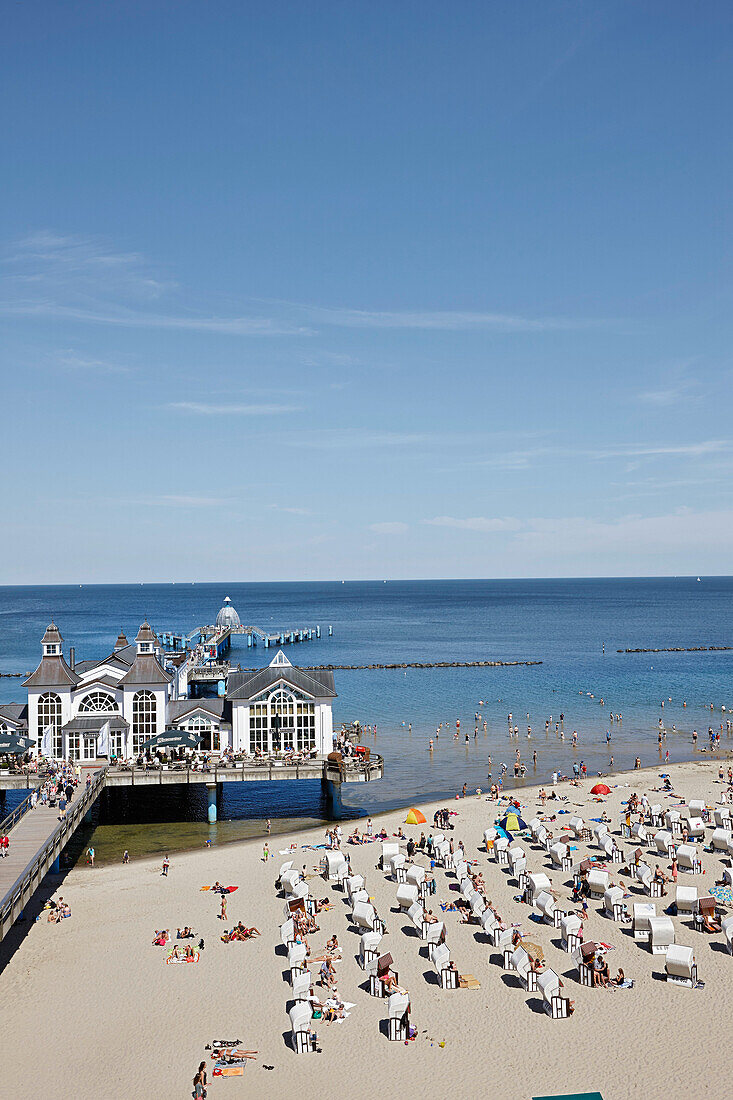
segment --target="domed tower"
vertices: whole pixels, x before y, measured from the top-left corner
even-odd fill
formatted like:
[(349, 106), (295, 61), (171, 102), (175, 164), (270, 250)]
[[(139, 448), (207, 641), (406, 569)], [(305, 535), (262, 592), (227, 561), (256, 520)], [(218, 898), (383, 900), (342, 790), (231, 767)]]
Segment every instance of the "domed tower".
[(217, 615), (215, 624), (217, 628), (235, 628), (241, 626), (241, 620), (228, 595), (224, 600), (224, 604)]

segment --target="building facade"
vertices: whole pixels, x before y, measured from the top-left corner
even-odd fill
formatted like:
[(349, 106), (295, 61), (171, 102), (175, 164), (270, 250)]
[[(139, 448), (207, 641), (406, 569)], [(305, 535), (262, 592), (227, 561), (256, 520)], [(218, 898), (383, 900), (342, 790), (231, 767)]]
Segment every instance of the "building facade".
[(274, 756), (292, 751), (325, 757), (333, 748), (332, 702), (336, 696), (332, 672), (295, 668), (280, 650), (269, 666), (254, 672), (229, 672), (224, 698), (173, 699), (174, 668), (169, 669), (155, 633), (147, 621), (142, 624), (133, 644), (121, 633), (112, 652), (102, 660), (67, 661), (63, 653), (63, 639), (55, 623), (50, 623), (41, 641), (42, 653), (39, 665), (25, 681), (26, 703), (0, 705), (0, 733), (26, 733), (36, 744), (36, 755), (47, 755), (57, 759), (94, 760), (105, 750), (108, 736), (110, 754), (122, 759), (137, 758), (145, 741), (167, 729), (182, 729), (199, 734), (203, 752)]

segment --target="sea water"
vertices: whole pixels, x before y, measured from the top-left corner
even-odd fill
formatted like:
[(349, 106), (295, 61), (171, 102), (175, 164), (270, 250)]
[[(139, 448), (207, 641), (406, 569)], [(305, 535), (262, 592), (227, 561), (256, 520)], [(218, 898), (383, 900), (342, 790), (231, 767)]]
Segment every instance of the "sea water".
[[(336, 671), (335, 725), (356, 719), (377, 729), (363, 740), (386, 759), (384, 780), (343, 787), (343, 812), (357, 815), (428, 799), (453, 798), (465, 783), (469, 792), (488, 786), (488, 755), (494, 780), (505, 762), (510, 782), (517, 747), (527, 768), (525, 782), (549, 782), (553, 771), (570, 772), (574, 761), (584, 761), (590, 774), (605, 772), (632, 767), (637, 754), (645, 766), (663, 762), (656, 742), (660, 715), (668, 732), (663, 747), (672, 762), (692, 757), (691, 729), (699, 730), (699, 747), (706, 746), (708, 726), (718, 729), (733, 704), (733, 652), (625, 653), (617, 650), (732, 645), (733, 578), (665, 578), (492, 581), (435, 581), (0, 587), (0, 672), (28, 672), (38, 664), (42, 632), (52, 616), (79, 659), (110, 653), (120, 628), (132, 639), (145, 616), (156, 629), (186, 633), (213, 620), (227, 594), (244, 622), (269, 631), (321, 626), (321, 639), (284, 648), (293, 664), (355, 664), (483, 660), (542, 661), (541, 665), (473, 668)], [(270, 816), (275, 832), (324, 818), (325, 809), (319, 783), (224, 784), (220, 796), (218, 825), (207, 826), (205, 791), (194, 787), (116, 793), (101, 805), (95, 839), (97, 852), (158, 851), (263, 834), (263, 817)], [(250, 668), (268, 664), (277, 650), (247, 647), (244, 636), (234, 637), (230, 660)], [(0, 678), (0, 701), (25, 701), (21, 679)], [(519, 738), (508, 738), (508, 713), (519, 728)], [(9, 810), (20, 796), (7, 791), (4, 803)], [(565, 741), (554, 731), (562, 711)]]

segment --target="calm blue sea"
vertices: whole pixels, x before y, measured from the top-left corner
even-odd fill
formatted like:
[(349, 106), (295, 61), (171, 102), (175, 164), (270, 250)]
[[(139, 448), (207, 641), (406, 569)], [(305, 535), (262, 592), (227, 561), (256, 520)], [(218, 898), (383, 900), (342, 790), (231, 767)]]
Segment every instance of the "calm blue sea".
[[(144, 616), (159, 630), (187, 631), (212, 619), (228, 594), (244, 622), (267, 629), (322, 625), (323, 638), (286, 649), (295, 664), (497, 659), (543, 661), (536, 667), (336, 672), (335, 720), (377, 724), (373, 745), (387, 760), (382, 782), (344, 788), (345, 808), (371, 812), (429, 797), (452, 796), (463, 784), (486, 787), (488, 754), (492, 755), (494, 776), (502, 760), (512, 766), (516, 742), (509, 743), (506, 716), (511, 711), (520, 730), (519, 746), (530, 764), (526, 780), (546, 780), (556, 767), (569, 772), (574, 758), (586, 760), (589, 772), (608, 769), (605, 733), (610, 728), (615, 769), (629, 767), (638, 753), (644, 765), (657, 762), (657, 724), (663, 713), (672, 762), (691, 757), (690, 732), (719, 725), (722, 705), (733, 706), (733, 653), (619, 654), (617, 648), (733, 644), (733, 578), (710, 578), (451, 581), (23, 587), (0, 588), (0, 672), (25, 672), (36, 667), (44, 628), (52, 615), (79, 659), (109, 653), (120, 627), (132, 638)], [(219, 811), (221, 821), (300, 814), (317, 819), (323, 812), (319, 784), (226, 786)], [(204, 802), (193, 798), (143, 810), (166, 820), (204, 820)], [(267, 664), (274, 651), (248, 648), (243, 638), (235, 639), (231, 657), (245, 666)], [(23, 701), (19, 680), (1, 678), (1, 701)], [(554, 719), (565, 712), (565, 743), (554, 735)], [(449, 723), (431, 753), (427, 744), (439, 723)], [(488, 730), (473, 738), (475, 712), (487, 720)], [(569, 739), (574, 728), (580, 738), (575, 758)], [(452, 740), (456, 717), (461, 719), (461, 741)], [(609, 712), (623, 714), (623, 724), (609, 724)], [(141, 806), (127, 806), (128, 819), (141, 814)], [(553, 726), (546, 736), (543, 723), (552, 714)], [(536, 771), (530, 761), (534, 749), (538, 756)]]

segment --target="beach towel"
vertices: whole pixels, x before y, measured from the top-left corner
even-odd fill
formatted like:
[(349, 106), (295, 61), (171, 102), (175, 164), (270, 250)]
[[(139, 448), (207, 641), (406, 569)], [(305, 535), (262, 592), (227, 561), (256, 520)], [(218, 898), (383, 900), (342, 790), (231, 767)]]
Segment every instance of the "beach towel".
[[(229, 886), (227, 887), (222, 887), (216, 892), (227, 893), (231, 893), (237, 890), (239, 886)], [(203, 886), (199, 889), (203, 892), (206, 891), (213, 891), (215, 888), (211, 886)]]
[(229, 1066), (225, 1065), (221, 1066), (217, 1065), (213, 1068), (212, 1076), (231, 1077), (242, 1077), (244, 1074), (244, 1066)]

